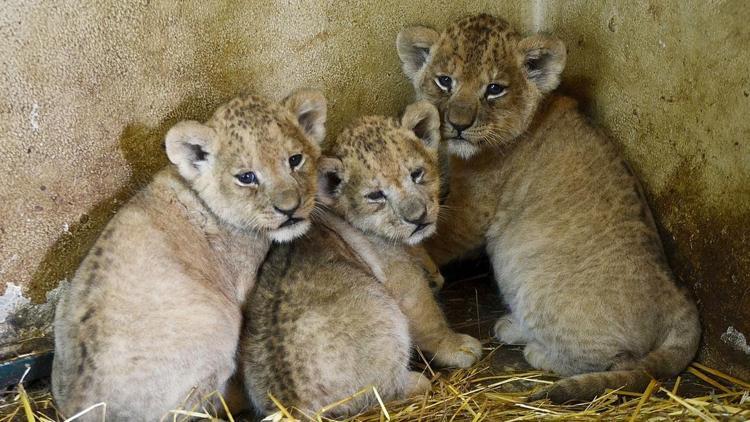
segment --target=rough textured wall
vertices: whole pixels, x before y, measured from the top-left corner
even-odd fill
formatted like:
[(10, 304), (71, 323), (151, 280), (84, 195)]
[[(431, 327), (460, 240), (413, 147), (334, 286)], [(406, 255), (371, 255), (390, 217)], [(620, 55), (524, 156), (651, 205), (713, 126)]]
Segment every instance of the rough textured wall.
[(417, 23), (441, 27), (454, 18), (481, 10), (505, 16), (523, 32), (544, 30), (556, 33), (569, 45), (569, 63), (562, 88), (577, 97), (591, 118), (613, 136), (644, 182), (677, 274), (699, 297), (705, 329), (702, 359), (750, 379), (750, 296), (750, 102), (750, 10), (743, 1), (681, 1), (619, 2), (599, 0), (507, 2), (485, 1), (295, 1), (229, 2), (205, 1), (163, 2), (53, 2), (12, 0), (3, 4), (0, 20), (0, 175), (0, 295), (0, 343), (19, 344), (15, 338), (43, 335), (52, 310), (44, 304), (50, 291), (73, 272), (86, 250), (116, 208), (166, 162), (160, 140), (171, 124), (180, 119), (204, 119), (219, 104), (244, 89), (275, 97), (301, 85), (323, 87), (331, 103), (329, 132), (335, 134), (348, 119), (362, 113), (396, 113), (411, 99), (411, 91), (399, 69), (394, 47), (395, 36), (401, 26)]

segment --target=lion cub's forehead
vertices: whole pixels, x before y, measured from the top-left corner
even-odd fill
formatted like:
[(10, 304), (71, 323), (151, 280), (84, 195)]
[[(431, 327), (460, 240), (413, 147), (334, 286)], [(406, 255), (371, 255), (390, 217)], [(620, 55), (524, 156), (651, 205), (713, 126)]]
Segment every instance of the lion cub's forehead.
[(351, 172), (356, 173), (363, 178), (377, 177), (392, 178), (400, 178), (402, 173), (406, 170), (416, 161), (421, 165), (432, 165), (434, 160), (422, 143), (410, 130), (403, 128), (396, 119), (379, 116), (367, 116), (359, 119), (342, 131), (335, 144), (329, 148), (328, 154), (341, 158), (346, 168)]
[(431, 65), (446, 71), (454, 71), (461, 70), (465, 73), (472, 73), (472, 70), (485, 71), (492, 69), (503, 63), (507, 63), (510, 68), (516, 66), (515, 59), (515, 47), (520, 37), (505, 20), (489, 15), (482, 14), (465, 18), (454, 23), (445, 29), (439, 38), (436, 53)]
[(244, 155), (252, 154), (256, 159), (282, 157), (290, 154), (303, 152), (316, 157), (319, 153), (318, 148), (306, 139), (294, 122), (291, 113), (282, 106), (254, 96), (237, 97), (217, 111), (211, 120), (210, 124), (223, 139), (222, 152), (225, 156), (233, 156), (241, 160)]
[(284, 135), (295, 135), (295, 129), (291, 114), (281, 106), (255, 96), (237, 97), (216, 111), (212, 119), (213, 126), (218, 132), (239, 137), (246, 135), (255, 135), (259, 143), (270, 137), (278, 137)]

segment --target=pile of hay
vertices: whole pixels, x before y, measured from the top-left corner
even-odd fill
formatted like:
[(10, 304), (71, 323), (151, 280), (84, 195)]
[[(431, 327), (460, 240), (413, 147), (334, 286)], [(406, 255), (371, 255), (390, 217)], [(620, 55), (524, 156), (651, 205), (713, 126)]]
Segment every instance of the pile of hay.
[(750, 419), (750, 384), (696, 363), (689, 368), (689, 372), (695, 375), (715, 392), (706, 396), (687, 398), (680, 396), (680, 377), (670, 390), (653, 381), (645, 392), (641, 394), (619, 391), (609, 391), (589, 403), (566, 405), (554, 405), (546, 401), (527, 403), (525, 398), (535, 389), (551, 383), (558, 378), (547, 373), (536, 371), (502, 374), (492, 374), (488, 357), (473, 367), (446, 374), (436, 373), (432, 390), (424, 396), (396, 403), (390, 403), (380, 409), (376, 409), (351, 419), (359, 421), (514, 421), (546, 419), (565, 420), (666, 420), (701, 419), (705, 420)]
[[(531, 403), (524, 401), (530, 392), (557, 379), (550, 374), (538, 371), (518, 372), (499, 374), (492, 370), (492, 356), (499, 346), (495, 346), (486, 357), (471, 368), (452, 371), (436, 371), (425, 364), (425, 374), (433, 378), (433, 387), (429, 393), (404, 401), (385, 403), (367, 412), (347, 419), (353, 421), (515, 421), (544, 419), (567, 420), (659, 420), (702, 420), (709, 421), (750, 419), (750, 383), (735, 378), (697, 363), (692, 364), (687, 371), (690, 376), (702, 384), (709, 393), (696, 397), (681, 396), (681, 377), (677, 378), (668, 389), (653, 380), (645, 392), (640, 394), (621, 391), (609, 391), (589, 403), (568, 405), (553, 405), (546, 401)], [(0, 422), (13, 421), (61, 421), (50, 395), (47, 391), (27, 392), (21, 384), (8, 394), (6, 404), (0, 406)], [(171, 420), (180, 421), (193, 417), (213, 419), (217, 412), (209, 408), (174, 411)], [(291, 411), (278, 402), (279, 411), (265, 419), (272, 421), (290, 420)], [(329, 419), (309, 413), (303, 420), (324, 421)], [(378, 393), (373, 389), (367, 388), (356, 394)], [(102, 408), (93, 408), (93, 412), (102, 412)], [(234, 417), (228, 415), (227, 420), (236, 421)], [(337, 404), (333, 404), (326, 409), (334, 408)]]

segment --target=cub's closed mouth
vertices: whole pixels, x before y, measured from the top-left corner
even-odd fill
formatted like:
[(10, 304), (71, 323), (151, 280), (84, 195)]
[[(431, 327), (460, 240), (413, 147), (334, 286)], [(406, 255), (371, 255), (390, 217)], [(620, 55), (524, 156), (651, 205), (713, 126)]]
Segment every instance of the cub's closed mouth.
[(432, 224), (433, 223), (424, 223), (417, 225), (417, 226), (414, 230), (411, 235), (412, 235), (416, 234)]
[(291, 226), (299, 222), (305, 220), (301, 218), (291, 217), (290, 218), (283, 222), (279, 227), (280, 228)]

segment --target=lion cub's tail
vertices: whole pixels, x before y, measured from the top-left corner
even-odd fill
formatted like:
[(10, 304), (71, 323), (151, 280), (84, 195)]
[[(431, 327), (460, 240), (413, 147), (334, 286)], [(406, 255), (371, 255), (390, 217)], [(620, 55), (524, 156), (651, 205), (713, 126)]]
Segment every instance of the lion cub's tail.
[(666, 337), (662, 343), (640, 360), (614, 365), (610, 371), (582, 374), (563, 379), (529, 397), (529, 402), (547, 397), (554, 403), (563, 403), (571, 400), (588, 401), (601, 394), (607, 389), (621, 388), (626, 391), (643, 391), (653, 378), (660, 379), (675, 376), (687, 367), (695, 355), (700, 338), (700, 328), (697, 309), (691, 301), (687, 300), (684, 307), (674, 314)]

